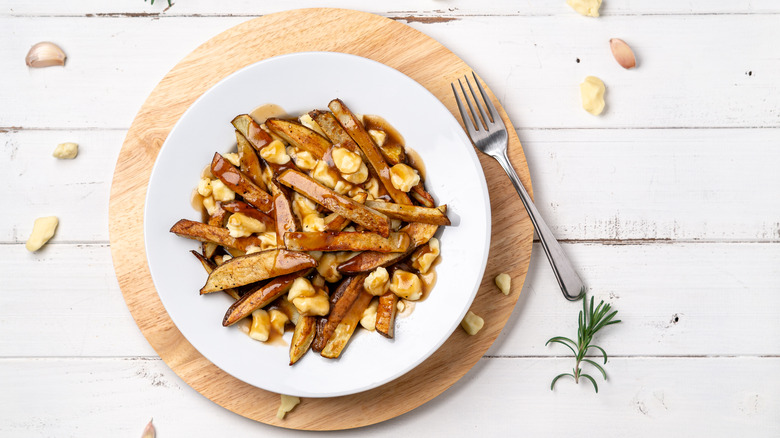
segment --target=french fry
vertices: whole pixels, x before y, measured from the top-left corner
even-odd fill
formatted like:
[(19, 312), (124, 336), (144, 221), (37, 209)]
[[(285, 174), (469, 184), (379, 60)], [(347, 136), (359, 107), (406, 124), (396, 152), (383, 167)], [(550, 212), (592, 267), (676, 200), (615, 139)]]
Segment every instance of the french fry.
[[(390, 203), (382, 201), (366, 201), (365, 205), (388, 216), (388, 217), (402, 220), (408, 222), (417, 222), (438, 225), (451, 225), (450, 221), (442, 210), (437, 208), (431, 208)], [(443, 205), (444, 210), (446, 213), (446, 205)]]
[(309, 270), (303, 270), (275, 278), (263, 285), (255, 287), (247, 292), (237, 301), (229, 307), (223, 319), (222, 325), (226, 327), (231, 325), (248, 316), (255, 310), (263, 308), (284, 294), (288, 292), (294, 281), (296, 279), (307, 274)]
[(206, 283), (201, 290), (201, 294), (209, 293), (228, 288), (232, 288), (299, 271), (316, 266), (317, 261), (308, 254), (277, 249), (235, 257), (217, 268), (210, 274)]
[(295, 215), (294, 214), (289, 200), (285, 194), (280, 192), (274, 196), (275, 227), (278, 242), (283, 242), (285, 234), (289, 232), (296, 232), (298, 228)]
[(379, 305), (377, 309), (377, 316), (375, 330), (387, 338), (393, 338), (394, 336), (395, 319), (397, 311), (397, 307), (398, 297), (392, 292), (388, 292), (379, 297)]
[[(215, 263), (196, 251), (192, 250), (190, 252), (199, 260), (207, 273), (210, 274), (217, 266)], [(223, 290), (226, 293), (236, 300), (240, 300), (240, 296), (237, 291), (231, 288)]]
[(372, 232), (294, 232), (285, 234), (284, 239), (285, 246), (288, 250), (299, 251), (370, 251), (398, 253), (406, 252), (412, 239), (404, 232), (392, 232), (386, 238)]
[(231, 122), (235, 129), (241, 133), (257, 152), (268, 144), (274, 139), (266, 132), (247, 114), (243, 114), (234, 118)]
[(368, 274), (361, 274), (354, 277), (345, 278), (339, 286), (334, 294), (331, 298), (331, 307), (330, 312), (326, 319), (322, 324), (322, 329), (318, 331), (312, 347), (315, 351), (321, 351), (325, 347), (335, 330), (363, 290), (363, 282)]
[(275, 118), (270, 118), (264, 123), (269, 129), (292, 145), (298, 148), (309, 152), (318, 159), (322, 159), (325, 153), (331, 146), (330, 142), (320, 134), (298, 123), (287, 120)]
[(334, 192), (303, 173), (293, 170), (286, 170), (277, 177), (278, 182), (291, 188), (329, 210), (382, 235), (384, 237), (389, 236), (389, 222), (386, 216), (371, 209), (351, 199)]
[(322, 357), (337, 359), (346, 346), (359, 323), (363, 313), (370, 303), (374, 296), (362, 289), (360, 293), (347, 313), (343, 318), (334, 331), (332, 335), (321, 352)]
[(315, 335), (317, 317), (313, 316), (301, 316), (295, 326), (295, 329), (292, 338), (290, 348), (290, 365), (292, 365), (298, 361), (310, 348)]
[(236, 130), (235, 134), (237, 141), (237, 149), (239, 157), (240, 166), (240, 170), (250, 178), (254, 184), (259, 187), (263, 187), (262, 170), (259, 157), (249, 142), (240, 132)]
[(363, 152), (369, 164), (373, 168), (390, 196), (396, 203), (408, 205), (413, 204), (406, 193), (395, 188), (392, 184), (390, 174), (390, 170), (381, 152), (363, 127), (348, 108), (338, 98), (329, 103), (329, 107), (341, 126), (342, 126), (358, 145)]
[(421, 181), (416, 185), (414, 186), (410, 192), (411, 196), (421, 204), (425, 207), (431, 208), (435, 208), (435, 203), (433, 198), (424, 188), (423, 182)]
[(227, 229), (185, 219), (181, 219), (169, 231), (179, 236), (207, 243), (212, 243), (229, 248), (246, 251), (249, 246), (254, 246), (261, 247), (262, 241), (257, 237), (253, 235), (245, 237), (237, 238), (232, 237)]
[[(348, 226), (352, 222), (346, 218), (335, 213), (332, 213), (324, 218), (325, 231), (341, 231)], [(368, 194), (364, 192), (360, 192), (352, 199), (364, 205), (368, 195)]]
[(364, 156), (357, 144), (341, 126), (333, 115), (327, 111), (314, 110), (314, 111), (309, 112), (309, 116), (318, 124), (328, 137), (333, 145), (337, 145), (346, 148), (352, 152), (359, 154), (363, 159)]
[(273, 200), (271, 196), (254, 183), (245, 175), (229, 162), (222, 157), (219, 153), (215, 153), (211, 167), (212, 173), (217, 177), (229, 188), (243, 197), (246, 202), (254, 206), (264, 212), (270, 212), (273, 207)]
[(413, 251), (413, 249), (427, 242), (435, 233), (438, 228), (437, 225), (418, 223), (411, 223), (399, 230), (409, 235), (412, 241), (409, 249), (404, 253), (384, 253), (372, 251), (365, 251), (339, 265), (336, 269), (343, 274), (350, 274), (371, 271), (379, 267), (386, 267), (402, 259)]
[[(212, 226), (222, 228), (229, 213), (222, 207), (221, 202), (217, 202), (215, 205), (215, 211), (209, 217), (207, 223)], [(219, 246), (215, 243), (211, 242), (203, 242), (202, 247), (203, 255), (208, 259), (212, 259), (214, 256)]]
[(236, 200), (217, 204), (222, 206), (221, 208), (231, 213), (240, 213), (257, 220), (261, 222), (270, 228), (275, 226), (274, 219), (252, 206), (244, 202)]

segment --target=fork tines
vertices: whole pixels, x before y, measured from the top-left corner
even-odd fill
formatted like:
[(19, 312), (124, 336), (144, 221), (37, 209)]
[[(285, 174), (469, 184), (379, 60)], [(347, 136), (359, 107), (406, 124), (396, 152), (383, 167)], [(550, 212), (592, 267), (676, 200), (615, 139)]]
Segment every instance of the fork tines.
[[(475, 73), (472, 70), (472, 75), (481, 96), (481, 103), (477, 96), (467, 75), (463, 77), (471, 95), (471, 100), (459, 77), (458, 82), (459, 86), (468, 107), (471, 117), (469, 117), (461, 100), (454, 84), (451, 85), (461, 117), (465, 125), (470, 136), (473, 137), (478, 131), (483, 130), (489, 132), (492, 126), (498, 126), (503, 127), (503, 123), (498, 115), (496, 108), (488, 97), (485, 91)], [(472, 99), (478, 110), (480, 117), (477, 116), (472, 105)], [(486, 113), (484, 108), (488, 109)]]

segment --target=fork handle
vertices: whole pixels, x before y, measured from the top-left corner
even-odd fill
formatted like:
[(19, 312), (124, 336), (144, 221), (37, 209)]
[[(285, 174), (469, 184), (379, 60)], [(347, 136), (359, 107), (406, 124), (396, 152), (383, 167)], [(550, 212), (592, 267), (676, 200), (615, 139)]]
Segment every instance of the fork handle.
[(570, 261), (540, 214), (511, 164), (505, 151), (499, 155), (493, 156), (505, 170), (517, 191), (538, 234), (541, 244), (565, 298), (571, 301), (576, 301), (584, 295), (585, 286), (573, 267)]

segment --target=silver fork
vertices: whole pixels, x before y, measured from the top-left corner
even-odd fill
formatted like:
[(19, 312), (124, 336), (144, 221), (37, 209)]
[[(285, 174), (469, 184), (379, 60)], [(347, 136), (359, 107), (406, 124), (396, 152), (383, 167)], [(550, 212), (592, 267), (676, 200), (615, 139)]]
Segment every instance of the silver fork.
[(562, 248), (542, 218), (511, 164), (507, 155), (508, 137), (506, 127), (495, 107), (488, 97), (476, 75), (472, 72), (473, 77), (485, 105), (481, 105), (467, 75), (464, 78), (481, 118), (477, 116), (460, 79), (457, 80), (472, 117), (469, 118), (453, 82), (451, 85), (460, 114), (470, 138), (478, 150), (497, 160), (506, 172), (516, 189), (525, 207), (536, 230), (543, 248), (565, 298), (572, 301), (578, 300), (585, 292), (585, 285), (577, 274)]

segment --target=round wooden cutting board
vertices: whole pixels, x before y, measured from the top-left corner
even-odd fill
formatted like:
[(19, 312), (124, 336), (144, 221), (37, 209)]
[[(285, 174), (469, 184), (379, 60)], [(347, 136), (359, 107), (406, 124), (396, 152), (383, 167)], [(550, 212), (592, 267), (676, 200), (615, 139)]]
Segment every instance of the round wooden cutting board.
[[(485, 319), (485, 326), (476, 336), (469, 336), (459, 327), (435, 354), (409, 373), (380, 387), (358, 394), (333, 398), (305, 399), (282, 421), (276, 416), (280, 396), (247, 384), (232, 377), (201, 356), (176, 328), (159, 299), (148, 270), (143, 239), (143, 213), (148, 180), (157, 155), (169, 132), (185, 111), (198, 97), (228, 75), (248, 65), (273, 56), (302, 51), (327, 51), (347, 53), (369, 58), (399, 70), (427, 88), (459, 119), (450, 83), (472, 70), (462, 60), (433, 39), (402, 23), (368, 13), (337, 9), (305, 9), (278, 13), (253, 19), (226, 31), (206, 42), (176, 65), (155, 88), (138, 113), (126, 137), (115, 169), (110, 198), (110, 241), (115, 270), (126, 302), (141, 331), (167, 365), (192, 387), (211, 400), (240, 415), (265, 423), (287, 428), (310, 430), (336, 430), (365, 426), (396, 417), (436, 397), (458, 380), (479, 360), (496, 338), (510, 316), (524, 283), (531, 254), (533, 227), (509, 179), (492, 158), (479, 154), (487, 180), (492, 209), (492, 238), (486, 272), (471, 310)], [(525, 186), (531, 191), (530, 178), (522, 147), (502, 107), (497, 106), (509, 130), (510, 157)], [(513, 280), (512, 294), (505, 296), (499, 292), (492, 281), (501, 272), (508, 272)]]

